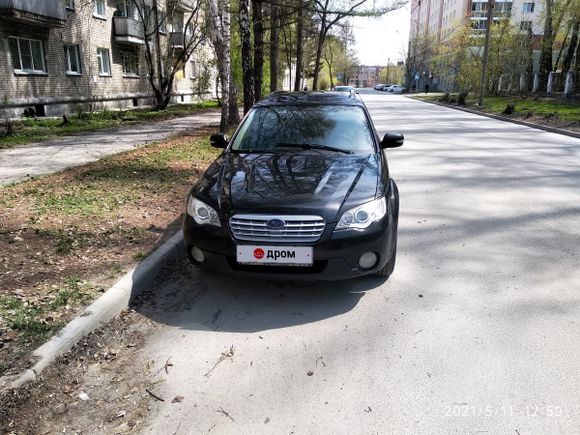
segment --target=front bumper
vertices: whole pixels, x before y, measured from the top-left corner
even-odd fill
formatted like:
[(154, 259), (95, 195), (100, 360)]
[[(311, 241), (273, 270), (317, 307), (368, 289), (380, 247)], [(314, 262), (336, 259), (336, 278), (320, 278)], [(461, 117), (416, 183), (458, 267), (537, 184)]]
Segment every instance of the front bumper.
[[(238, 264), (236, 258), (236, 245), (259, 245), (265, 248), (271, 245), (283, 246), (283, 243), (270, 244), (258, 242), (236, 241), (231, 234), (227, 222), (221, 222), (222, 228), (196, 224), (192, 217), (186, 214), (184, 222), (184, 239), (188, 257), (192, 263), (216, 273), (270, 279), (318, 281), (325, 280), (340, 280), (359, 277), (375, 273), (382, 269), (391, 258), (395, 249), (398, 220), (398, 194), (396, 186), (392, 180), (387, 197), (387, 216), (364, 230), (350, 230), (334, 231), (335, 223), (328, 223), (319, 241), (312, 243), (295, 243), (291, 245), (312, 246), (314, 258), (313, 265), (308, 267), (284, 266), (262, 266)], [(378, 263), (370, 269), (363, 269), (358, 266), (359, 257), (365, 252), (375, 252), (378, 256)], [(191, 247), (197, 247), (203, 251), (205, 259), (202, 263), (195, 261), (191, 254)]]

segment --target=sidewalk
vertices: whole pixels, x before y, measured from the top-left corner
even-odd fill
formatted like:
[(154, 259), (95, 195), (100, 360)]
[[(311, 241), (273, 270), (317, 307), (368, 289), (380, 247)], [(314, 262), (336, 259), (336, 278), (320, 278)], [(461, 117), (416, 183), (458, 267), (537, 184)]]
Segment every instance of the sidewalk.
[(220, 113), (218, 109), (180, 118), (176, 118), (155, 123), (137, 125), (124, 128), (102, 130), (64, 137), (48, 141), (29, 144), (19, 147), (0, 151), (0, 185), (26, 180), (31, 177), (49, 174), (70, 167), (101, 159), (106, 156), (135, 148), (151, 142), (163, 140), (176, 135), (186, 133), (206, 125), (218, 125), (220, 120)]

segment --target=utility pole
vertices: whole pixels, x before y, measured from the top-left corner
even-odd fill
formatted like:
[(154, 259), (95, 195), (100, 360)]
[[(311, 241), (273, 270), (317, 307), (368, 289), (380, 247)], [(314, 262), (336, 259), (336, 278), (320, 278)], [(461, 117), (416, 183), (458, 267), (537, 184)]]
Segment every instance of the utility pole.
[(387, 84), (390, 84), (390, 58), (388, 58), (387, 67), (387, 72), (386, 79)]
[(483, 105), (483, 101), (485, 92), (487, 77), (487, 66), (489, 50), (490, 36), (493, 17), (493, 12), (495, 4), (495, 0), (488, 0), (488, 6), (485, 38), (484, 49), (482, 64), (482, 71), (480, 91), (478, 103), (480, 107)]

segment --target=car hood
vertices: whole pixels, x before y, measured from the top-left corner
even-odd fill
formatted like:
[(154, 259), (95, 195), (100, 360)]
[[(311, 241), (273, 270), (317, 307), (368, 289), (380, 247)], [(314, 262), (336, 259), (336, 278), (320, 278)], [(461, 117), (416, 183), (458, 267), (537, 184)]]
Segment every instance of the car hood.
[(200, 181), (194, 188), (192, 194), (216, 207), (224, 219), (236, 213), (312, 214), (321, 216), (328, 222), (336, 221), (339, 214), (349, 208), (374, 198), (377, 190), (380, 160), (376, 154), (356, 155), (333, 154), (326, 152), (302, 151), (290, 153), (253, 154), (224, 153), (210, 166)]

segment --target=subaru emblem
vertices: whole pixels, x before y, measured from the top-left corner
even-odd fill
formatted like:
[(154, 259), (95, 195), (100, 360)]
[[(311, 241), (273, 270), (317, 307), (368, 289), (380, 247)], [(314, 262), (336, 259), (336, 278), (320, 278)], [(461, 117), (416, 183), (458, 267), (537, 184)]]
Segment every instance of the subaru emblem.
[(271, 219), (267, 221), (267, 224), (268, 228), (275, 229), (281, 229), (285, 227), (285, 222), (281, 219)]

